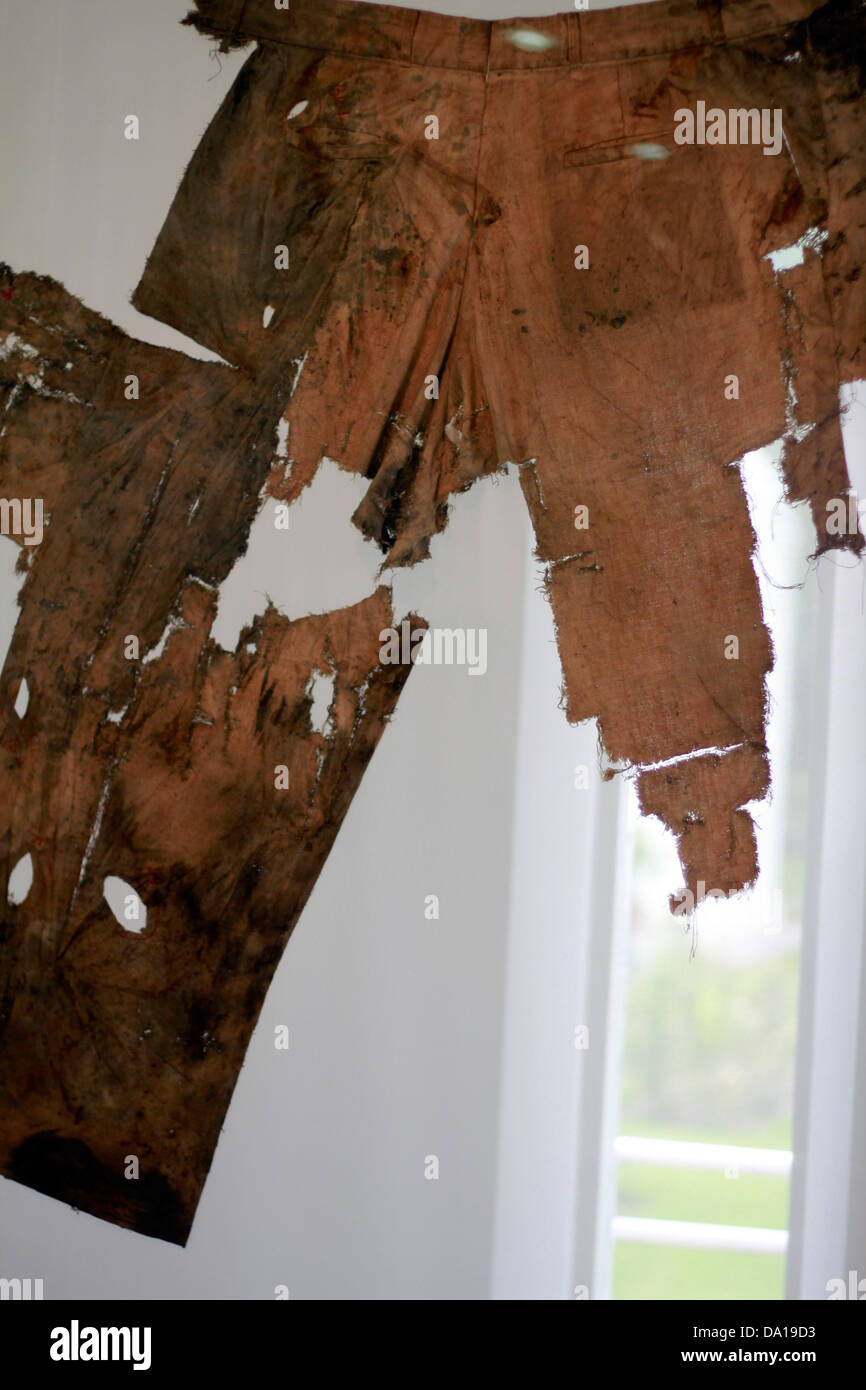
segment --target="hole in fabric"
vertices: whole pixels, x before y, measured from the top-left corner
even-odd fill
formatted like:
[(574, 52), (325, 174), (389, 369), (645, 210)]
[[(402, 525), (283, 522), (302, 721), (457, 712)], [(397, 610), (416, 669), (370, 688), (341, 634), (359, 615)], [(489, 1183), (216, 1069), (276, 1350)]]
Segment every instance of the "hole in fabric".
[(775, 273), (793, 268), (804, 263), (804, 250), (798, 242), (774, 252), (769, 253), (766, 257), (770, 262)]
[(545, 50), (555, 46), (556, 42), (552, 37), (530, 29), (516, 29), (508, 32), (507, 39), (516, 47), (524, 51), (533, 52)]
[(23, 719), (26, 714), (30, 699), (29, 687), (26, 678), (22, 678), (17, 693), (13, 708), (18, 718)]
[(0, 534), (0, 589), (2, 593), (0, 600), (0, 666), (5, 662), (21, 610), (18, 600), (18, 594), (26, 579), (26, 572), (17, 570), (20, 551), (19, 546), (9, 537)]
[(186, 626), (176, 615), (171, 615), (168, 620), (161, 637), (156, 645), (148, 650), (140, 661), (143, 666), (159, 660), (162, 656), (169, 637), (175, 632), (182, 629)]
[(30, 891), (33, 880), (33, 862), (29, 851), (17, 862), (9, 877), (7, 892), (7, 897), (10, 904), (17, 906), (24, 902)]
[(136, 890), (126, 881), (116, 876), (107, 876), (104, 881), (103, 891), (105, 899), (116, 921), (127, 931), (137, 935), (144, 930), (147, 920), (147, 909)]
[(211, 631), (211, 637), (225, 649), (234, 652), (242, 629), (266, 608), (268, 600), (290, 618), (331, 611), (355, 603), (375, 589), (381, 556), (349, 521), (366, 491), (368, 480), (323, 461), (314, 481), (291, 507), (291, 529), (276, 528), (276, 502), (267, 499), (250, 532), (247, 549), (220, 586), (217, 616)]
[(639, 142), (629, 146), (629, 152), (637, 158), (649, 161), (662, 161), (670, 158), (671, 152), (665, 145), (651, 142)]
[(795, 243), (768, 253), (764, 258), (770, 262), (773, 272), (777, 274), (805, 263), (805, 250), (810, 250), (822, 256), (824, 247), (829, 235), (819, 227), (810, 227)]
[(330, 723), (330, 710), (334, 695), (335, 675), (318, 672), (313, 673), (308, 689), (312, 699), (312, 706), (310, 712), (310, 721), (313, 729), (320, 733), (325, 733)]

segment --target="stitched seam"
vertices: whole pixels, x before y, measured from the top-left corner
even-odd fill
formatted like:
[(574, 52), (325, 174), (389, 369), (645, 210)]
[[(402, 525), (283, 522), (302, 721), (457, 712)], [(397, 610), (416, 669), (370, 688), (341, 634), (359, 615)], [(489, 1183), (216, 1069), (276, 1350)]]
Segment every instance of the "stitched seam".
[(236, 7), (236, 14), (228, 33), (230, 37), (240, 37), (242, 30), (242, 20), (247, 7), (248, 0), (239, 0)]
[(618, 101), (620, 109), (620, 119), (622, 127), (625, 128), (626, 124), (626, 114), (623, 100), (622, 85), (622, 74), (621, 65), (617, 64), (616, 69), (616, 77)]
[[(639, 55), (598, 59), (584, 59), (580, 66), (601, 66), (613, 63), (625, 63), (640, 62), (652, 57), (666, 56), (693, 48), (714, 47), (719, 46), (716, 42), (708, 38), (700, 41), (693, 41), (681, 45), (643, 52)], [(793, 27), (792, 22), (750, 33), (724, 39), (723, 46), (733, 48), (741, 47), (757, 38), (767, 37), (784, 32)], [(570, 66), (568, 63), (559, 66)]]
[(461, 322), (461, 314), (470, 267), (470, 258), (475, 250), (477, 231), (477, 218), (479, 207), (479, 183), (486, 123), (485, 119), (489, 96), (489, 86), (485, 75), (484, 93), (478, 131), (478, 151), (474, 179), (474, 189), (472, 219), (464, 271), (454, 317), (453, 328), (449, 340), (448, 355), (459, 334)]
[[(817, 98), (823, 132), (823, 157), (822, 162), (828, 195), (830, 182), (829, 169), (826, 159), (829, 138), (827, 128), (826, 99), (821, 85), (816, 79), (813, 67), (811, 75), (811, 83), (814, 94)], [(826, 306), (829, 320), (832, 326), (834, 348), (838, 349), (840, 334), (835, 321), (833, 304), (825, 268), (826, 264), (822, 256), (820, 268), (824, 301)], [(806, 26), (806, 47), (810, 58), (814, 60), (815, 54), (812, 40), (813, 16), (809, 15)], [(842, 383), (841, 356), (834, 354), (836, 362), (837, 396)], [(796, 174), (807, 198), (810, 192), (805, 186), (794, 164)], [(786, 142), (788, 155), (794, 163), (793, 152)]]
[(722, 0), (704, 0), (703, 10), (709, 31), (710, 41), (713, 45), (725, 44), (726, 36), (722, 8)]
[(580, 17), (578, 13), (566, 15), (566, 50), (570, 64), (580, 63), (582, 50), (582, 46), (580, 26)]
[[(276, 46), (330, 54), (335, 56), (405, 67), (417, 67), (485, 76), (485, 67), (426, 62), (416, 62), (404, 59), (350, 51), (344, 48), (312, 43), (304, 43), (275, 36), (261, 37), (252, 34), (242, 36), (247, 43), (255, 43), (261, 46)], [(638, 55), (583, 60), (579, 63), (566, 61), (561, 63), (532, 65), (525, 67), (487, 68), (488, 75), (535, 74), (580, 68), (601, 67), (642, 62), (650, 58), (666, 56), (692, 48), (715, 47), (710, 39), (661, 49), (643, 52)], [(723, 46), (734, 49), (741, 47), (756, 39), (783, 33), (795, 26), (791, 22), (725, 40)], [(212, 25), (198, 32), (218, 37), (235, 35), (236, 30)]]
[(415, 14), (409, 39), (408, 52), (408, 64), (413, 66), (417, 65), (414, 60), (414, 49), (417, 32), (421, 18), (421, 12), (419, 9)]

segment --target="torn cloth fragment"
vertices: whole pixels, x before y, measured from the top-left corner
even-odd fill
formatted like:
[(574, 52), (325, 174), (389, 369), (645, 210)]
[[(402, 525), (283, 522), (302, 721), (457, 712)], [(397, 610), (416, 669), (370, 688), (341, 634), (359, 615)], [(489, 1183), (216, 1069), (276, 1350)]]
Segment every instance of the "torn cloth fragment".
[[(271, 460), (275, 404), (261, 404), (258, 388), (242, 373), (132, 341), (49, 280), (2, 272), (0, 391), (4, 408), (0, 484), (4, 497), (39, 493), (49, 517), (41, 545), (21, 552), (26, 567), (20, 614), (2, 679), (2, 797), (8, 813), (1, 846), (4, 884), (25, 852), (31, 855), (34, 881), (23, 902), (4, 901), (0, 929), (0, 1172), (96, 1215), (168, 1241), (185, 1242), (229, 1101), (267, 986), (411, 667), (380, 663), (380, 632), (394, 621), (384, 587), (352, 608), (291, 622), (270, 607), (227, 653), (209, 638), (220, 583), (244, 548)], [(143, 930), (126, 930), (113, 916), (103, 889), (109, 876), (129, 884), (148, 910)], [(311, 683), (317, 672), (334, 681), (327, 735), (313, 728)], [(22, 675), (31, 695), (23, 718), (13, 708)], [(131, 374), (140, 382), (137, 400), (124, 394)], [(140, 1167), (134, 1182), (124, 1170), (130, 1155)], [(128, 659), (133, 637), (141, 659)]]
[[(278, 496), (297, 497), (326, 455), (370, 480), (354, 521), (396, 567), (424, 559), (456, 493), (510, 462), (517, 463), (555, 618), (569, 720), (594, 718), (611, 761), (637, 770), (711, 749), (764, 751), (765, 679), (773, 659), (752, 561), (755, 542), (736, 460), (781, 438), (785, 496), (810, 508), (820, 551), (863, 548), (860, 531), (831, 525), (849, 491), (839, 418), (839, 386), (866, 373), (866, 110), (863, 105), (866, 10), (860, 0), (681, 0), (532, 19), (533, 44), (515, 42), (514, 21), (482, 22), (344, 0), (296, 0), (284, 11), (263, 0), (202, 0), (186, 20), (227, 46), (257, 44), (191, 162), (135, 294), (135, 304), (254, 371), (282, 352), (304, 362), (287, 414), (290, 466), (270, 483)], [(749, 885), (758, 873), (751, 823), (735, 796), (739, 759), (710, 761), (700, 810), (708, 832), (688, 837), (694, 872), (711, 887)], [(684, 823), (667, 811), (666, 822), (683, 843)], [(202, 220), (210, 256), (198, 255)], [(737, 853), (721, 852), (736, 830)]]

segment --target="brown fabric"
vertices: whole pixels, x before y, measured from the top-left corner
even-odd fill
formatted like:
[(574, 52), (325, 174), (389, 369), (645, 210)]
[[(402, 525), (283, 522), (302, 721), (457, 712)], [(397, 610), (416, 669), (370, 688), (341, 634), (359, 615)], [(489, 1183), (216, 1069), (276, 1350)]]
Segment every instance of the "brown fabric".
[[(555, 614), (568, 719), (598, 718), (603, 745), (615, 764), (640, 768), (701, 751), (749, 745), (764, 755), (765, 677), (773, 661), (751, 558), (754, 538), (735, 460), (784, 435), (784, 482), (789, 499), (810, 504), (818, 550), (863, 547), (862, 536), (827, 532), (827, 503), (849, 489), (838, 415), (839, 384), (863, 374), (866, 135), (863, 107), (864, 6), (845, 0), (818, 9), (807, 0), (672, 3), (489, 24), (334, 0), (295, 0), (287, 12), (261, 0), (239, 6), (210, 0), (187, 20), (229, 45), (261, 40), (195, 154), (133, 302), (254, 371), (281, 354), (304, 364), (289, 410), (291, 473), (270, 486), (291, 500), (311, 481), (324, 454), (371, 480), (354, 520), (396, 566), (423, 560), (456, 492), (510, 462), (518, 463)], [(733, 876), (722, 845), (735, 839), (738, 886), (755, 880), (754, 838), (746, 855), (734, 759), (714, 759), (705, 816), (716, 825), (693, 872), (714, 887)], [(676, 111), (706, 107), (781, 110), (785, 144), (776, 156), (757, 145), (677, 145)], [(767, 257), (814, 231), (802, 266), (776, 274)], [(513, 30), (527, 27), (549, 41), (540, 52), (515, 47)], [(291, 269), (274, 269), (274, 246), (290, 246)], [(643, 160), (635, 145), (663, 146), (667, 159)], [(575, 246), (588, 247), (590, 269), (575, 269)], [(589, 508), (589, 529), (575, 529), (575, 507)], [(438, 117), (439, 139), (425, 139), (425, 119)], [(728, 375), (739, 378), (739, 399), (725, 399)], [(426, 399), (429, 375), (440, 378), (439, 399)]]
[[(1, 791), (8, 815), (1, 848), (5, 883), (21, 856), (31, 854), (35, 881), (20, 906), (5, 902), (0, 937), (0, 1172), (98, 1216), (184, 1244), (234, 1085), (270, 979), (411, 667), (379, 664), (380, 632), (394, 621), (384, 587), (352, 608), (291, 622), (269, 607), (228, 654), (209, 638), (220, 583), (243, 550), (273, 458), (274, 423), (281, 409), (246, 375), (132, 341), (50, 280), (0, 271), (0, 391), (5, 409), (0, 454), (0, 488), (5, 497), (40, 494), (51, 517), (41, 546), (23, 550), (21, 612), (3, 674)], [(149, 916), (140, 935), (118, 925), (102, 893), (105, 876), (121, 877), (139, 893)], [(310, 683), (316, 671), (335, 679), (328, 735), (312, 729)], [(31, 694), (23, 719), (13, 709), (22, 677)], [(140, 377), (140, 399), (126, 400), (123, 385), (131, 372)], [(127, 635), (138, 636), (142, 661), (125, 658)], [(128, 1154), (140, 1160), (137, 1181), (123, 1174)], [(288, 789), (276, 789), (276, 768), (288, 768)]]
[[(380, 664), (379, 633), (393, 622), (385, 589), (346, 611), (289, 622), (270, 608), (227, 654), (208, 637), (219, 585), (242, 550), (264, 491), (294, 501), (327, 455), (370, 481), (355, 521), (393, 567), (423, 560), (456, 492), (511, 462), (518, 464), (554, 611), (569, 719), (597, 718), (609, 759), (636, 770), (641, 803), (677, 835), (688, 888), (732, 892), (756, 877), (754, 830), (743, 805), (767, 791), (764, 678), (772, 660), (751, 560), (754, 540), (735, 460), (783, 435), (787, 495), (811, 506), (819, 550), (864, 542), (827, 533), (825, 504), (848, 488), (838, 420), (838, 385), (863, 374), (866, 139), (863, 116), (863, 6), (844, 0), (816, 9), (806, 0), (671, 3), (491, 24), (334, 0), (296, 0), (279, 12), (268, 0), (212, 0), (189, 19), (225, 47), (259, 41), (193, 158), (133, 299), (137, 306), (219, 352), (230, 366), (204, 364), (130, 340), (51, 281), (2, 271), (0, 306), (0, 484), (6, 497), (43, 496), (50, 520), (41, 546), (22, 549), (22, 608), (2, 682), (5, 873), (30, 852), (35, 882), (23, 904), (4, 905), (0, 938), (0, 1172), (135, 1230), (184, 1242), (266, 985), (409, 670)], [(675, 112), (698, 105), (783, 109), (786, 147), (675, 145)], [(150, 911), (140, 937), (117, 925), (102, 896), (109, 873), (133, 884)], [(336, 677), (331, 734), (311, 728), (309, 686), (316, 670)], [(775, 274), (767, 256), (809, 233), (802, 266)], [(548, 41), (534, 52), (513, 44), (513, 29), (528, 26)], [(32, 695), (22, 720), (12, 708), (23, 675)], [(289, 424), (289, 460), (274, 454), (275, 429)], [(139, 1156), (141, 1179), (123, 1178), (127, 1154)], [(289, 767), (289, 790), (275, 790), (275, 767)], [(142, 659), (126, 660), (127, 635), (137, 635)], [(588, 247), (589, 269), (575, 269), (575, 247)], [(739, 399), (724, 398), (728, 375), (739, 377)], [(125, 397), (128, 375), (140, 378), (140, 399)], [(438, 118), (439, 139), (425, 139), (427, 117)]]

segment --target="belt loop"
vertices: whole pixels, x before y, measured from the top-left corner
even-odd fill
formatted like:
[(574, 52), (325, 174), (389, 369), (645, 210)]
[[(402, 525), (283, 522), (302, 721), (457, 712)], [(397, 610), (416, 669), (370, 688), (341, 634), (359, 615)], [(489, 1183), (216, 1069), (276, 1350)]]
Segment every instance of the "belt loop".
[(582, 40), (580, 15), (576, 13), (566, 15), (567, 27), (567, 58), (570, 63), (580, 64), (582, 60)]
[(406, 14), (402, 60), (411, 65), (414, 61), (414, 49), (417, 30), (422, 15), (420, 10), (406, 10)]
[(707, 21), (711, 41), (714, 45), (726, 42), (726, 35), (723, 17), (723, 9), (722, 0), (698, 0), (699, 7), (703, 10)]
[(247, 0), (235, 0), (237, 13), (231, 27), (231, 40), (238, 39), (242, 31), (242, 23), (247, 6)]

